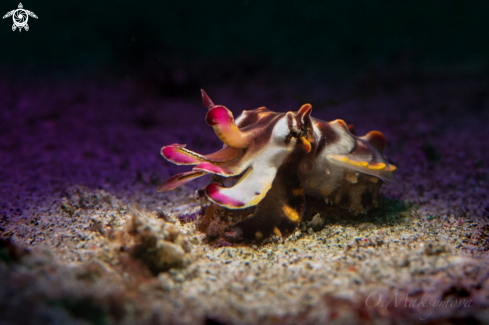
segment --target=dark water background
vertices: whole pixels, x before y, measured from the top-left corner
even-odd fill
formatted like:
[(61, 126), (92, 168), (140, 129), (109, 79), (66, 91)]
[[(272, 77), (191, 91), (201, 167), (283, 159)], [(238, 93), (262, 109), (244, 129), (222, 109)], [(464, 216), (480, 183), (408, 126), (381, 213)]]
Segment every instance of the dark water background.
[[(228, 82), (256, 75), (276, 73), (291, 79), (320, 80), (348, 79), (366, 71), (378, 69), (394, 69), (408, 75), (429, 73), (468, 74), (487, 74), (489, 58), (489, 1), (424, 1), (420, 0), (400, 1), (377, 0), (367, 1), (352, 0), (336, 1), (261, 1), (253, 0), (227, 1), (221, 0), (191, 1), (175, 0), (153, 1), (23, 1), (24, 8), (33, 11), (40, 19), (29, 18), (30, 31), (11, 32), (12, 18), (0, 20), (0, 72), (11, 77), (21, 76), (41, 78), (92, 75), (135, 77), (168, 86), (170, 78), (176, 89), (190, 81), (197, 83), (204, 81)], [(18, 0), (4, 0), (0, 5), (1, 15), (18, 7)]]

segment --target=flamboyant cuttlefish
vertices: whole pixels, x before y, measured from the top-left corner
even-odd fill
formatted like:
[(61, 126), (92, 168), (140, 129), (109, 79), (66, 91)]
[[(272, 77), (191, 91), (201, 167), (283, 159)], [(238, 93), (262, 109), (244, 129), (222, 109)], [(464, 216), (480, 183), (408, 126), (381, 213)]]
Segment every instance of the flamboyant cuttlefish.
[[(206, 174), (214, 174), (211, 182), (202, 191), (209, 201), (227, 209), (242, 209), (256, 206), (252, 215), (234, 226), (233, 235), (242, 238), (264, 238), (273, 233), (285, 237), (291, 234), (300, 222), (305, 208), (305, 194), (323, 198), (328, 203), (344, 205), (356, 213), (364, 213), (368, 207), (377, 205), (378, 195), (382, 183), (394, 181), (393, 171), (397, 168), (388, 162), (382, 154), (385, 144), (385, 138), (381, 132), (372, 131), (363, 136), (356, 136), (353, 126), (349, 126), (341, 119), (327, 122), (311, 117), (311, 104), (305, 104), (297, 112), (277, 113), (262, 107), (244, 112), (235, 120), (231, 111), (223, 105), (215, 105), (202, 89), (203, 104), (208, 108), (206, 121), (224, 143), (223, 149), (212, 154), (202, 155), (186, 149), (185, 145), (175, 144), (164, 146), (161, 150), (162, 157), (178, 165), (196, 165), (191, 171), (175, 175), (158, 186), (158, 192), (170, 190)], [(239, 178), (233, 186), (225, 186), (225, 179)]]

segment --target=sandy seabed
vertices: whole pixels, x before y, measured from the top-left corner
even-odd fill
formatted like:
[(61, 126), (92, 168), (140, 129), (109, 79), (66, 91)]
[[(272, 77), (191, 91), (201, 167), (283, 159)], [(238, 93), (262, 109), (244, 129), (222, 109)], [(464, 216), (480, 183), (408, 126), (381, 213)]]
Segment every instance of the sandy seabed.
[(186, 143), (188, 148), (204, 154), (218, 149), (221, 143), (204, 120), (206, 110), (200, 101), (199, 88), (184, 98), (157, 96), (132, 80), (106, 81), (89, 80), (66, 82), (53, 81), (24, 83), (0, 79), (0, 324), (334, 324), (489, 323), (489, 122), (489, 92), (486, 81), (473, 77), (446, 78), (436, 77), (407, 82), (397, 82), (386, 77), (382, 84), (358, 81), (348, 86), (323, 86), (305, 87), (262, 80), (243, 85), (212, 86), (206, 90), (216, 103), (228, 106), (237, 116), (241, 110), (263, 106), (276, 111), (296, 110), (307, 101), (313, 104), (313, 116), (326, 120), (341, 119), (354, 124), (359, 135), (374, 129), (382, 131), (387, 139), (386, 155), (398, 168), (396, 174), (401, 187), (382, 187), (383, 206), (363, 216), (324, 215), (324, 226), (312, 228), (306, 220), (289, 239), (274, 237), (261, 243), (235, 244), (214, 240), (197, 230), (201, 209), (193, 191), (207, 182), (201, 179), (171, 192), (156, 193), (156, 186), (170, 175), (186, 170), (168, 163), (158, 154), (163, 144)]

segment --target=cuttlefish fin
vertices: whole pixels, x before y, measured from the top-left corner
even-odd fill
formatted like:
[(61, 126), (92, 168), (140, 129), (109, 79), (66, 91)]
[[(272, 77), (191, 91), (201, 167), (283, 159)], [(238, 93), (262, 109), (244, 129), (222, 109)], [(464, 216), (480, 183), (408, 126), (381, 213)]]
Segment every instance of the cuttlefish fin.
[(366, 174), (374, 176), (379, 178), (387, 183), (397, 183), (394, 176), (392, 172), (396, 170), (396, 166), (393, 165), (387, 162), (371, 161), (369, 162), (353, 155), (349, 154), (345, 155), (326, 155), (330, 162), (337, 165)]

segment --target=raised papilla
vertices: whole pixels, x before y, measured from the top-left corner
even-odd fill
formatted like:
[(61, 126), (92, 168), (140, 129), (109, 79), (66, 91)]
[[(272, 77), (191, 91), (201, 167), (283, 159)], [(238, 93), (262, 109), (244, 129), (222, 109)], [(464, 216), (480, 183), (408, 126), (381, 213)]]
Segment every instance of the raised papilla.
[[(274, 112), (262, 107), (244, 112), (235, 120), (231, 111), (223, 105), (215, 105), (202, 89), (203, 104), (208, 108), (206, 121), (225, 144), (221, 150), (206, 156), (186, 149), (185, 145), (174, 144), (163, 147), (160, 152), (165, 159), (179, 165), (195, 165), (191, 171), (175, 175), (158, 186), (158, 192), (171, 190), (196, 178), (209, 174), (215, 175), (203, 191), (209, 201), (227, 209), (243, 209), (255, 206), (254, 213), (245, 220), (237, 223), (231, 234), (237, 238), (262, 238), (275, 234), (285, 237), (289, 236), (299, 224), (304, 213), (306, 194), (324, 199), (326, 203), (343, 205), (354, 213), (364, 213), (367, 208), (377, 205), (379, 190), (383, 183), (394, 181), (393, 171), (397, 168), (386, 160), (382, 153), (385, 146), (385, 137), (379, 131), (372, 131), (363, 136), (356, 136), (353, 128), (340, 119), (328, 122), (310, 117), (312, 109), (310, 104), (303, 105), (298, 112)], [(233, 185), (226, 188), (224, 181), (228, 179), (240, 178)]]

